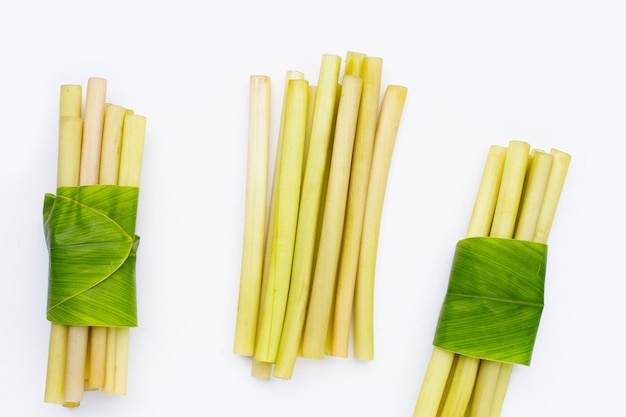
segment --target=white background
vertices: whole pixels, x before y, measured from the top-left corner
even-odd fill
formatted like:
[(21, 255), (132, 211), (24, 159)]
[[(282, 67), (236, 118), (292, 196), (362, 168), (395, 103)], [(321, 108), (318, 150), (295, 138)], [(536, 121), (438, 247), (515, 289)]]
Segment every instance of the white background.
[[(0, 416), (136, 416), (140, 415), (215, 416), (410, 416), (422, 381), (454, 246), (464, 235), (488, 146), (519, 138), (544, 151), (554, 147), (573, 154), (572, 162), (551, 235), (545, 308), (531, 367), (515, 367), (503, 415), (508, 417), (617, 415), (624, 410), (624, 276), (626, 109), (626, 6), (618, 0), (434, 1), (220, 1), (106, 1), (4, 1), (0, 9), (0, 177), (2, 193), (0, 209)], [(409, 90), (390, 172), (379, 244), (376, 285), (376, 359), (372, 362), (330, 358), (319, 361), (299, 360), (292, 380), (260, 381), (250, 377), (249, 361), (231, 353), (236, 309), (244, 212), (248, 76), (257, 73), (273, 77), (274, 132), (286, 70), (298, 69), (315, 83), (322, 53), (344, 56), (349, 49), (384, 58), (383, 84), (404, 84)], [(148, 118), (137, 233), (142, 236), (137, 269), (140, 327), (132, 331), (128, 396), (114, 397), (88, 392), (78, 410), (42, 403), (50, 324), (45, 320), (47, 261), (41, 218), (43, 194), (55, 190), (58, 93), (61, 83), (83, 84), (92, 76), (108, 78), (108, 101), (129, 107)]]

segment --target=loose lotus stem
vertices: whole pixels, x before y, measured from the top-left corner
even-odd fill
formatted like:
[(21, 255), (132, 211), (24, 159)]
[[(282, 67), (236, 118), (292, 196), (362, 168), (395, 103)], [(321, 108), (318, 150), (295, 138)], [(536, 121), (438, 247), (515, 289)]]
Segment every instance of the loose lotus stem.
[(407, 87), (395, 85), (390, 85), (386, 89), (381, 106), (372, 156), (370, 175), (366, 200), (360, 249), (354, 300), (354, 355), (357, 360), (372, 360), (374, 356), (374, 329), (373, 317), (374, 283), (378, 243), (382, 214), (384, 198), (393, 151), (407, 93)]
[(270, 78), (266, 76), (250, 76), (250, 91), (247, 170), (246, 187), (246, 201), (240, 287), (235, 335), (234, 353), (253, 357), (258, 318), (260, 293), (262, 283), (267, 191), (270, 125), (271, 83)]
[(282, 145), (276, 207), (269, 271), (263, 297), (261, 320), (257, 337), (255, 352), (255, 359), (262, 362), (275, 362), (288, 296), (292, 265), (300, 196), (303, 149), (306, 131), (306, 122), (308, 98), (308, 82), (304, 80), (289, 80), (287, 90), (287, 100), (283, 141)]
[[(282, 149), (285, 115), (285, 109), (287, 97), (287, 85), (289, 80), (294, 79), (304, 80), (304, 73), (297, 71), (287, 71), (284, 89), (279, 129), (277, 142), (270, 200), (265, 237), (263, 268), (261, 287), (259, 298), (259, 306), (263, 305), (264, 296), (267, 279), (269, 271), (270, 261), (274, 231), (274, 226), (276, 211), (276, 205)], [(257, 361), (253, 356), (252, 361), (251, 375), (256, 378), (267, 380), (271, 378), (272, 368), (272, 363)], [(260, 325), (260, 314), (257, 315), (256, 333)]]
[(332, 355), (342, 357), (347, 357), (349, 348), (350, 328), (352, 319), (354, 294), (365, 207), (372, 155), (378, 117), (382, 71), (382, 59), (377, 57), (365, 57), (361, 66), (361, 76), (363, 80), (362, 95), (353, 152), (345, 220), (341, 252), (338, 271), (335, 307), (333, 318)]
[(344, 75), (350, 75), (361, 76), (362, 72), (362, 67), (364, 59), (368, 57), (366, 54), (353, 51), (348, 51), (346, 57), (345, 67), (344, 71)]

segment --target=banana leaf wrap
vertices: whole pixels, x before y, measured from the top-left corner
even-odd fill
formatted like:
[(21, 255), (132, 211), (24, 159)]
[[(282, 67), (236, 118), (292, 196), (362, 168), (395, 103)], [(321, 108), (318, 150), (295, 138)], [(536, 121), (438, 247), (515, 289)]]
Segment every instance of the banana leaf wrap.
[(544, 290), (547, 255), (547, 245), (523, 240), (496, 238), (466, 238), (457, 243), (447, 291), (441, 311), (434, 339), (434, 346), (475, 358), (526, 365), (530, 365), (534, 345), (544, 304)]
[(57, 189), (57, 195), (45, 194), (43, 216), (45, 237), (49, 255), (49, 273), (47, 311), (47, 319), (60, 324), (90, 326), (137, 327), (137, 310), (135, 276), (136, 254), (140, 238), (135, 233), (137, 206), (139, 189), (134, 187), (111, 185), (93, 185), (76, 187), (61, 187)]

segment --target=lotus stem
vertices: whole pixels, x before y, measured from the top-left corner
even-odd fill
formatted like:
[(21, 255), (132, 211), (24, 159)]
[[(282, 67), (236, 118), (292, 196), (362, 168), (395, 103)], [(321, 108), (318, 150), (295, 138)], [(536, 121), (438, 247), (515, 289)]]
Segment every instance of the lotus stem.
[[(124, 117), (127, 111), (125, 108), (117, 105), (107, 104), (105, 107), (102, 134), (98, 182), (102, 185), (116, 185), (118, 180), (120, 153), (123, 129)], [(86, 385), (87, 389), (100, 389), (104, 387), (107, 362), (107, 335), (112, 332), (101, 326), (92, 326), (90, 330), (89, 353), (89, 368), (88, 377)]]
[(262, 284), (267, 192), (270, 125), (271, 91), (271, 81), (269, 77), (256, 75), (250, 77), (249, 125), (248, 134), (248, 151), (246, 189), (246, 202), (244, 226), (244, 233), (237, 317), (235, 332), (234, 352), (241, 355), (254, 356), (255, 337), (257, 329), (260, 294)]
[[(263, 305), (266, 284), (269, 271), (270, 261), (272, 250), (272, 244), (274, 233), (274, 228), (279, 177), (282, 146), (284, 131), (285, 113), (288, 85), (288, 81), (294, 79), (304, 80), (304, 73), (297, 71), (287, 71), (285, 80), (280, 120), (277, 142), (273, 175), (270, 198), (269, 211), (267, 218), (267, 226), (265, 236), (265, 243), (261, 289), (259, 297), (259, 306)], [(257, 361), (253, 356), (252, 360), (251, 375), (256, 378), (270, 380), (272, 371), (272, 363)], [(260, 314), (257, 314), (257, 333), (260, 326)]]
[(506, 238), (512, 238), (514, 233), (517, 216), (520, 204), (520, 200), (524, 184), (529, 157), (530, 145), (527, 143), (519, 141), (510, 141), (503, 171), (503, 175), (490, 233), (489, 237)]
[[(99, 78), (89, 78), (88, 83), (86, 97), (81, 149), (79, 185), (93, 185), (98, 184), (102, 131), (106, 93), (106, 80)], [(85, 363), (88, 338), (88, 327), (80, 328), (71, 325), (68, 334), (68, 355), (66, 363), (65, 388), (65, 396), (64, 405), (68, 407), (75, 407), (79, 405), (83, 395), (85, 384)]]
[(361, 76), (363, 80), (362, 95), (353, 152), (345, 220), (341, 252), (338, 271), (335, 307), (333, 318), (332, 355), (342, 357), (347, 357), (349, 348), (350, 330), (353, 311), (354, 290), (356, 279), (366, 197), (372, 158), (372, 154), (378, 119), (383, 59), (376, 57), (367, 57), (363, 59), (361, 70)]
[(490, 413), (487, 415), (490, 417), (498, 417), (500, 416), (511, 376), (514, 368), (513, 364), (507, 363), (501, 363), (500, 369), (493, 396)]
[(59, 117), (64, 117), (66, 116), (82, 118), (82, 85), (66, 84), (61, 86), (60, 90)]
[(348, 51), (346, 55), (346, 61), (345, 66), (344, 75), (350, 75), (361, 76), (362, 70), (362, 65), (364, 60), (367, 56), (366, 54), (353, 51)]
[(78, 185), (79, 179), (80, 160), (82, 133), (82, 120), (80, 116), (61, 116), (59, 124), (59, 141), (58, 162), (57, 183), (58, 187)]
[[(57, 170), (57, 187), (74, 186), (78, 185), (79, 181), (81, 147), (82, 135), (82, 87), (78, 85), (62, 85), (60, 89), (58, 161)], [(65, 371), (67, 354), (68, 332), (68, 326), (57, 323), (51, 323), (48, 361), (44, 402), (63, 404), (65, 396)]]
[(102, 137), (99, 179), (99, 184), (103, 184), (114, 185), (118, 183), (120, 156), (124, 117), (128, 110), (123, 107), (118, 105), (110, 104), (106, 106)]
[(255, 350), (255, 359), (262, 362), (275, 362), (283, 323), (289, 289), (294, 252), (300, 197), (303, 148), (305, 139), (308, 96), (308, 82), (304, 80), (288, 80), (287, 99), (283, 140), (281, 154), (279, 178), (269, 271), (264, 292), (260, 323)]
[(65, 384), (65, 372), (67, 353), (67, 340), (68, 326), (52, 322), (51, 324), (50, 335), (48, 360), (44, 401), (48, 403), (63, 404), (64, 400)]
[[(140, 183), (146, 127), (146, 120), (145, 116), (135, 114), (127, 111), (124, 117), (122, 140), (120, 150), (120, 157), (118, 180), (118, 185), (122, 186), (139, 187)], [(118, 327), (110, 332), (116, 331), (115, 340), (116, 351), (114, 357), (115, 362), (114, 371), (114, 376), (105, 376), (105, 380), (113, 378), (114, 382), (114, 387), (113, 394), (118, 395), (125, 395), (127, 390), (127, 376), (129, 352), (129, 347), (130, 329), (126, 327)]]
[[(319, 215), (327, 161), (335, 112), (335, 108), (337, 85), (341, 60), (338, 56), (325, 54), (322, 58), (316, 91), (315, 101), (311, 123), (310, 136), (306, 156), (298, 216), (298, 226), (296, 235), (293, 265), (291, 273), (294, 279), (292, 286), (290, 297), (301, 297), (304, 292), (308, 293), (312, 275), (313, 260), (315, 255)], [(308, 356), (311, 349), (311, 342), (305, 330), (302, 342), (302, 355)]]
[(399, 85), (389, 85), (386, 89), (381, 106), (372, 156), (371, 169), (366, 200), (355, 288), (354, 307), (354, 357), (359, 360), (372, 360), (374, 356), (374, 324), (373, 315), (374, 281), (378, 243), (382, 214), (384, 198), (393, 151), (407, 93), (407, 88)]
[(107, 83), (105, 79), (101, 78), (90, 78), (88, 81), (85, 105), (85, 110), (83, 126), (83, 134), (81, 154), (80, 177), (79, 185), (95, 185), (99, 183), (99, 178), (102, 138)]
[(457, 364), (446, 400), (442, 410), (441, 417), (454, 417), (464, 415), (469, 404), (474, 383), (480, 362), (478, 359), (462, 355), (459, 355)]
[(546, 243), (550, 232), (567, 173), (571, 159), (571, 155), (557, 149), (552, 149), (550, 152), (554, 159), (552, 167), (546, 188), (546, 193), (539, 216), (533, 240), (537, 242)]
[(107, 327), (106, 346), (105, 372), (104, 379), (104, 383), (102, 389), (103, 393), (111, 394), (115, 394), (115, 378), (116, 368), (117, 346), (118, 327)]

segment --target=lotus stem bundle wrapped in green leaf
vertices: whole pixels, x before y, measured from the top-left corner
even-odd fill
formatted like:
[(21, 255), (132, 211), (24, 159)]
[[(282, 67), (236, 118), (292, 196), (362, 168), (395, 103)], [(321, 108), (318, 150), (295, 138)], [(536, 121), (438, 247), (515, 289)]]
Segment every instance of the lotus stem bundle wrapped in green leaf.
[(106, 79), (90, 77), (86, 96), (84, 117), (81, 116), (82, 90), (80, 86), (61, 86), (58, 172), (56, 194), (46, 194), (43, 209), (44, 227), (50, 262), (49, 270), (47, 318), (51, 323), (48, 368), (44, 401), (70, 407), (79, 407), (85, 390), (102, 389), (105, 393), (123, 395), (127, 392), (128, 328), (137, 326), (137, 309), (135, 283), (135, 267), (139, 238), (135, 233), (141, 165), (146, 123), (146, 118), (120, 106), (106, 103)]
[(424, 379), (414, 412), (414, 417), (499, 416), (511, 373), (513, 364), (530, 365), (533, 349), (542, 312), (547, 258), (547, 236), (554, 216), (571, 156), (556, 149), (548, 153), (537, 150), (530, 151), (530, 146), (525, 142), (511, 141), (507, 149), (493, 145), (489, 152), (466, 239), (458, 241), (447, 289), (433, 343), (435, 347)]

